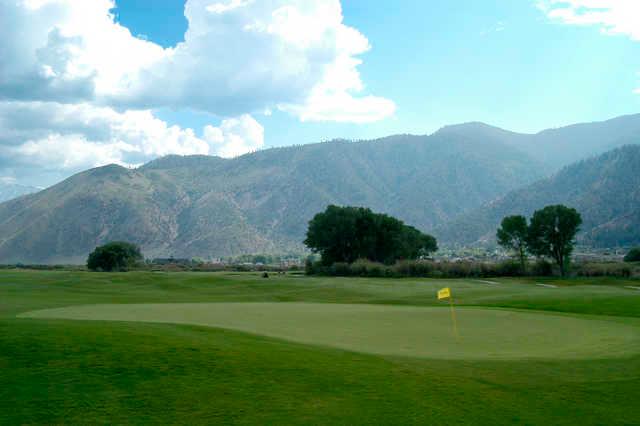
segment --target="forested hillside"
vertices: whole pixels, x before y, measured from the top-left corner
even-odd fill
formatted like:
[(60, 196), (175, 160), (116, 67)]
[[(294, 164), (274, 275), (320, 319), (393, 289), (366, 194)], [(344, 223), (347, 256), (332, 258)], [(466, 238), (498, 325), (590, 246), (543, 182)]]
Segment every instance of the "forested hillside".
[(585, 244), (607, 247), (640, 244), (640, 146), (635, 145), (615, 149), (599, 156), (579, 162), (564, 169), (552, 177), (514, 191), (498, 199), (459, 217), (450, 223), (440, 227), (433, 232), (443, 243), (460, 245), (494, 241), (497, 225), (504, 216), (515, 214), (523, 214), (528, 216), (535, 210), (550, 204), (561, 203), (577, 209), (582, 215), (584, 221), (579, 239)]
[(565, 166), (621, 146), (640, 143), (640, 114), (617, 117), (606, 121), (589, 123), (583, 123), (552, 129), (544, 130), (534, 134), (525, 134), (512, 132), (481, 123), (469, 123), (444, 127), (439, 133), (459, 135), (480, 142), (487, 140), (495, 140), (520, 150), (524, 153), (536, 159), (547, 167), (547, 170), (556, 171)]
[(395, 136), (367, 142), (336, 141), (310, 145), (266, 150), (229, 160), (213, 157), (168, 157), (156, 160), (136, 170), (108, 166), (80, 173), (42, 192), (0, 205), (0, 262), (82, 262), (96, 245), (113, 240), (126, 240), (139, 244), (146, 256), (214, 257), (249, 253), (300, 250), (308, 220), (329, 204), (365, 206), (379, 212), (389, 213), (422, 230), (427, 230), (506, 192), (540, 178), (543, 167), (518, 151), (490, 138), (480, 144), (463, 136), (437, 134), (432, 136)]
[(545, 179), (573, 158), (581, 159), (626, 142), (640, 142), (640, 114), (597, 123), (581, 124), (525, 136), (477, 122), (447, 127), (429, 136), (398, 135), (371, 141), (340, 141), (265, 150), (232, 159), (205, 156), (163, 157), (134, 170), (112, 165), (82, 172), (46, 190), (0, 204), (0, 262), (83, 262), (94, 246), (113, 240), (127, 240), (140, 245), (146, 257), (216, 257), (243, 254), (301, 250), (308, 221), (329, 204), (363, 206), (378, 212), (390, 214), (425, 232), (434, 233), (445, 244), (466, 244), (492, 240), (499, 220), (506, 214), (528, 213), (547, 204), (562, 203), (578, 208), (585, 218), (581, 239), (584, 243), (608, 246), (640, 242), (639, 146), (629, 146), (574, 164)]

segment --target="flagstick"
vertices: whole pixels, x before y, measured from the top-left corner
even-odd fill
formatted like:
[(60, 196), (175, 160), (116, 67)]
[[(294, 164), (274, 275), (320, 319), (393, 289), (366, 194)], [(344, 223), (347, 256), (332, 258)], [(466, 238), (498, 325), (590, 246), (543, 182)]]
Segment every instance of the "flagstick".
[(453, 305), (453, 301), (452, 297), (449, 297), (452, 320), (454, 331), (455, 336), (457, 340), (459, 340), (459, 336), (457, 324), (454, 307)]

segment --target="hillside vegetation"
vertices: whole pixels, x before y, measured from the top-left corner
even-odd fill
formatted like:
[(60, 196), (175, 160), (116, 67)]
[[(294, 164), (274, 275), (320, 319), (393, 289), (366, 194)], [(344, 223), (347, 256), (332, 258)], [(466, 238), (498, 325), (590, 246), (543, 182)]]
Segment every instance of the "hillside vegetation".
[(536, 161), (496, 141), (488, 140), (480, 144), (461, 136), (435, 135), (431, 136), (396, 136), (368, 142), (336, 141), (311, 145), (267, 150), (229, 160), (213, 157), (165, 157), (133, 171), (113, 165), (83, 172), (39, 193), (0, 205), (0, 262), (84, 262), (88, 253), (98, 245), (115, 240), (129, 241), (140, 246), (147, 257), (206, 257), (301, 249), (308, 221), (329, 204), (363, 206), (395, 216), (420, 229), (429, 229), (508, 191), (541, 177), (540, 167), (530, 167)]
[(534, 134), (525, 134), (508, 131), (481, 123), (468, 123), (444, 127), (439, 133), (463, 136), (479, 142), (490, 139), (499, 141), (504, 144), (518, 149), (537, 160), (546, 166), (547, 170), (557, 171), (563, 167), (619, 147), (640, 142), (640, 114), (622, 116), (601, 122), (583, 123), (557, 128), (544, 130)]
[(579, 235), (579, 241), (585, 244), (605, 247), (634, 245), (640, 242), (640, 146), (635, 145), (619, 148), (596, 157), (579, 162), (562, 170), (553, 176), (512, 192), (469, 213), (465, 214), (448, 224), (434, 231), (439, 240), (446, 243), (469, 244), (481, 241), (493, 241), (498, 226), (503, 217), (514, 214), (529, 215), (535, 210), (549, 204), (563, 204), (577, 209), (583, 217), (582, 231)]
[(398, 135), (371, 141), (352, 142), (338, 141), (266, 150), (231, 159), (203, 156), (171, 156), (158, 159), (134, 170), (112, 165), (82, 172), (48, 189), (0, 204), (0, 263), (84, 263), (90, 250), (109, 241), (129, 241), (140, 246), (146, 257), (216, 257), (255, 253), (301, 251), (308, 220), (331, 204), (361, 206), (394, 216), (423, 232), (433, 233), (444, 243), (466, 244), (493, 237), (500, 218), (511, 213), (527, 214), (545, 205), (560, 203), (577, 208), (585, 219), (581, 241), (601, 245), (629, 244), (640, 241), (640, 211), (638, 207), (638, 148), (624, 148), (595, 159), (588, 159), (557, 173), (554, 177), (532, 184), (572, 161), (602, 152), (622, 144), (640, 142), (640, 114), (597, 123), (580, 124), (530, 135), (518, 134), (479, 123), (448, 126), (429, 136)]

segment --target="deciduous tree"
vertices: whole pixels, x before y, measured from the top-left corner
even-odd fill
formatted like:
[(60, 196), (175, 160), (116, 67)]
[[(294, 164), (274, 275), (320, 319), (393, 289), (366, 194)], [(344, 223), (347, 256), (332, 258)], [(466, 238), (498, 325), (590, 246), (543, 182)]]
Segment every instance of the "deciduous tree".
[(517, 215), (505, 217), (502, 221), (500, 228), (497, 231), (497, 238), (498, 244), (507, 249), (515, 251), (520, 262), (522, 271), (525, 271), (525, 266), (527, 246), (528, 227), (526, 218), (524, 216)]
[(562, 277), (566, 275), (566, 268), (575, 244), (575, 237), (582, 222), (581, 216), (575, 209), (567, 207), (563, 205), (552, 205), (536, 211), (531, 219), (528, 233), (527, 244), (531, 253), (540, 256), (549, 256), (559, 265)]

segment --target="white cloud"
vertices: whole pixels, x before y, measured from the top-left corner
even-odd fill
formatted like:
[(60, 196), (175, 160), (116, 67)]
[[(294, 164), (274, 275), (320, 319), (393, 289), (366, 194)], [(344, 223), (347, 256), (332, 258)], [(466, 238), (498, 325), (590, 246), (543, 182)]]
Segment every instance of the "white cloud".
[(603, 33), (611, 35), (625, 35), (636, 41), (640, 41), (640, 1), (636, 0), (539, 0), (538, 7), (545, 12), (548, 17), (562, 23), (572, 25), (579, 25), (598, 26)]
[(90, 100), (98, 96), (118, 94), (122, 90), (126, 90), (131, 78), (142, 68), (149, 66), (169, 53), (157, 45), (132, 36), (129, 30), (115, 23), (110, 11), (114, 6), (113, 0), (0, 0), (0, 14), (3, 18), (0, 32), (3, 42), (0, 46), (0, 97), (15, 99), (49, 100), (66, 102), (81, 100)]
[[(640, 41), (640, 0), (538, 0), (537, 6), (552, 20), (568, 25), (591, 26), (599, 27), (602, 33), (608, 35), (624, 35), (635, 41)], [(640, 95), (640, 87), (632, 92)]]
[(128, 29), (116, 23), (110, 11), (114, 6), (113, 0), (0, 0), (0, 16), (4, 17), (0, 32), (3, 42), (0, 50), (0, 98), (68, 102), (88, 101), (125, 108), (144, 109), (163, 107), (198, 109), (222, 116), (236, 116), (281, 106), (305, 120), (374, 121), (392, 114), (395, 106), (391, 101), (362, 93), (364, 89), (357, 67), (361, 63), (357, 57), (370, 49), (368, 40), (357, 30), (344, 24), (340, 0), (228, 0), (216, 2), (211, 0), (187, 0), (184, 11), (189, 25), (184, 42), (168, 49), (132, 35)]
[[(264, 144), (264, 129), (250, 114), (270, 115), (272, 110), (286, 111), (303, 121), (329, 121), (363, 123), (381, 120), (394, 114), (395, 105), (391, 100), (367, 93), (359, 72), (360, 56), (370, 49), (369, 40), (356, 29), (344, 24), (340, 0), (187, 0), (185, 6), (188, 28), (182, 43), (170, 48), (164, 48), (116, 23), (113, 14), (114, 0), (0, 0), (0, 174), (14, 176), (49, 171), (60, 177), (84, 168), (111, 163), (135, 165), (166, 154), (209, 154), (231, 157), (260, 149)], [(154, 116), (152, 110), (162, 107), (205, 111), (222, 119), (220, 126), (207, 125), (199, 137), (192, 129), (171, 126)]]
[(148, 110), (119, 112), (107, 107), (96, 107), (89, 104), (64, 104), (49, 102), (0, 102), (0, 170), (21, 165), (36, 169), (74, 172), (87, 168), (113, 163), (125, 166), (135, 166), (157, 157), (172, 154), (186, 155), (197, 154), (209, 154), (230, 157), (258, 149), (263, 145), (263, 127), (249, 115), (223, 120), (220, 127), (205, 126), (204, 137), (198, 137), (192, 129), (169, 125), (156, 117)]
[(250, 152), (260, 149), (264, 144), (264, 129), (258, 122), (249, 115), (245, 114), (237, 118), (227, 119), (223, 120), (219, 128), (209, 125), (204, 128), (204, 139), (211, 144), (217, 155), (227, 158), (238, 156)]

